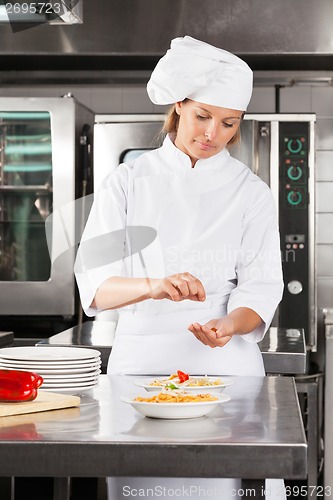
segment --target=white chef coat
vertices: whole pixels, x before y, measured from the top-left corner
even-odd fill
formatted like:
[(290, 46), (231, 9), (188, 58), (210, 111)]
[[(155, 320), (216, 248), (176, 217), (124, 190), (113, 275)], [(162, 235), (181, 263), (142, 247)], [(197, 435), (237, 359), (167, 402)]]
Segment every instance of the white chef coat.
[[(226, 149), (211, 158), (197, 161), (193, 169), (189, 157), (177, 148), (168, 135), (161, 148), (145, 153), (129, 164), (122, 164), (105, 179), (97, 194), (82, 238), (83, 242), (105, 235), (122, 235), (121, 229), (140, 226), (153, 228), (158, 236), (148, 246), (140, 234), (116, 244), (117, 251), (113, 252), (113, 241), (100, 246), (110, 248), (110, 261), (106, 263), (103, 249), (85, 250), (83, 244), (79, 249), (76, 268), (76, 277), (84, 310), (89, 317), (97, 313), (90, 305), (98, 288), (108, 278), (113, 276), (161, 278), (181, 272), (190, 272), (203, 283), (208, 298), (203, 302), (158, 300), (148, 300), (119, 309), (119, 319), (108, 367), (108, 374), (169, 374), (178, 369), (191, 373), (217, 375), (264, 375), (262, 357), (257, 344), (263, 337), (271, 321), (283, 291), (279, 237), (275, 207), (270, 188), (246, 166), (230, 156)], [(225, 347), (212, 349), (199, 342), (187, 328), (193, 322), (204, 323), (212, 319), (221, 317), (239, 307), (248, 307), (257, 312), (263, 320), (263, 325), (247, 335), (235, 335)], [(121, 485), (142, 483), (136, 478), (114, 478), (109, 480), (110, 498), (122, 498)], [(228, 492), (241, 484), (235, 480), (218, 480), (218, 492), (225, 491), (223, 498), (228, 499)], [(163, 478), (166, 485), (176, 484), (174, 478)], [(119, 258), (119, 247), (124, 249), (124, 258)]]
[[(205, 302), (158, 300), (148, 300), (119, 309), (119, 320), (109, 364), (108, 373), (167, 374), (179, 369), (194, 373), (211, 374), (260, 375), (264, 373), (261, 355), (257, 346), (269, 325), (283, 292), (279, 237), (274, 202), (269, 187), (246, 166), (230, 156), (226, 149), (211, 158), (197, 161), (193, 169), (189, 157), (175, 146), (167, 136), (161, 148), (145, 153), (130, 164), (122, 164), (106, 178), (97, 195), (83, 235), (83, 241), (110, 234), (130, 226), (147, 226), (156, 230), (157, 235), (154, 241), (139, 252), (109, 263), (99, 262), (98, 247), (93, 254), (97, 265), (92, 268), (90, 255), (88, 269), (84, 271), (85, 262), (89, 260), (82, 249), (78, 252), (82, 268), (76, 274), (83, 306), (88, 317), (97, 313), (90, 306), (97, 290), (106, 278), (114, 276), (162, 278), (179, 272), (190, 272), (203, 283), (207, 296)], [(264, 321), (264, 325), (247, 335), (236, 336), (222, 349), (213, 349), (200, 343), (186, 328), (193, 322), (203, 323), (222, 316), (239, 307), (248, 307), (257, 312)], [(127, 242), (127, 248), (140, 248), (140, 235)]]

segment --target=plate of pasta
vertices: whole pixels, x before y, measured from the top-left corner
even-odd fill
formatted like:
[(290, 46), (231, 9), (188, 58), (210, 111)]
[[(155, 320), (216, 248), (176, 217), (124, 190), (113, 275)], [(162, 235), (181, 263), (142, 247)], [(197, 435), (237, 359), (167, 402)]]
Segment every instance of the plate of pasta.
[(215, 377), (195, 375), (190, 375), (178, 370), (177, 373), (172, 374), (168, 377), (163, 377), (144, 379), (136, 381), (135, 384), (143, 388), (148, 391), (155, 391), (160, 390), (163, 388), (178, 389), (182, 389), (188, 392), (196, 392), (206, 390), (216, 392), (222, 392), (225, 388), (233, 383), (229, 377)]
[(212, 394), (204, 392), (196, 393), (190, 393), (180, 390), (163, 389), (162, 391), (151, 396), (140, 395), (132, 399), (121, 398), (123, 402), (131, 404), (135, 410), (147, 417), (165, 419), (177, 419), (196, 418), (205, 416), (212, 412), (217, 405), (224, 403), (230, 400), (230, 396), (221, 394)]

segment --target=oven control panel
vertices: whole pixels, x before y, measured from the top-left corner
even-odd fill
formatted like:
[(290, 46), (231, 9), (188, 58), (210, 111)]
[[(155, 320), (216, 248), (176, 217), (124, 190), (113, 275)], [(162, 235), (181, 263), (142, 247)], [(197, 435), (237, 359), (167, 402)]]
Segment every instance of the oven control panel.
[(309, 326), (309, 204), (309, 122), (279, 122), (279, 220), (284, 280), (285, 284), (284, 295), (279, 308), (279, 325), (290, 328), (304, 328), (307, 333)]

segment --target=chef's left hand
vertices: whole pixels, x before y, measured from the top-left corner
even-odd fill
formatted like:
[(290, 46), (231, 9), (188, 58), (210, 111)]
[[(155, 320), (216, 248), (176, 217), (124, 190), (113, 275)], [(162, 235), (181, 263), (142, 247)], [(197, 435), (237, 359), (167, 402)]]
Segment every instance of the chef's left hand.
[(222, 318), (211, 320), (205, 324), (194, 323), (188, 327), (188, 328), (200, 342), (211, 347), (222, 347), (228, 343), (234, 334), (244, 335), (263, 325), (263, 319), (255, 311), (250, 308), (244, 307), (238, 307)]
[(225, 346), (231, 339), (235, 331), (234, 320), (228, 316), (222, 317), (224, 318), (210, 320), (210, 321), (203, 325), (196, 323), (191, 324), (188, 328), (200, 342), (212, 348)]

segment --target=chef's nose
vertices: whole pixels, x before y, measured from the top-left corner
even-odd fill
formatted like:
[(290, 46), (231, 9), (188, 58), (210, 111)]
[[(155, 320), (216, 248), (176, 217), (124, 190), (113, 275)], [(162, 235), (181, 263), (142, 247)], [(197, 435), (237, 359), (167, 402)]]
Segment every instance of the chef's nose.
[(209, 141), (213, 141), (215, 139), (217, 132), (217, 126), (213, 123), (211, 122), (207, 127), (205, 132), (205, 136)]

